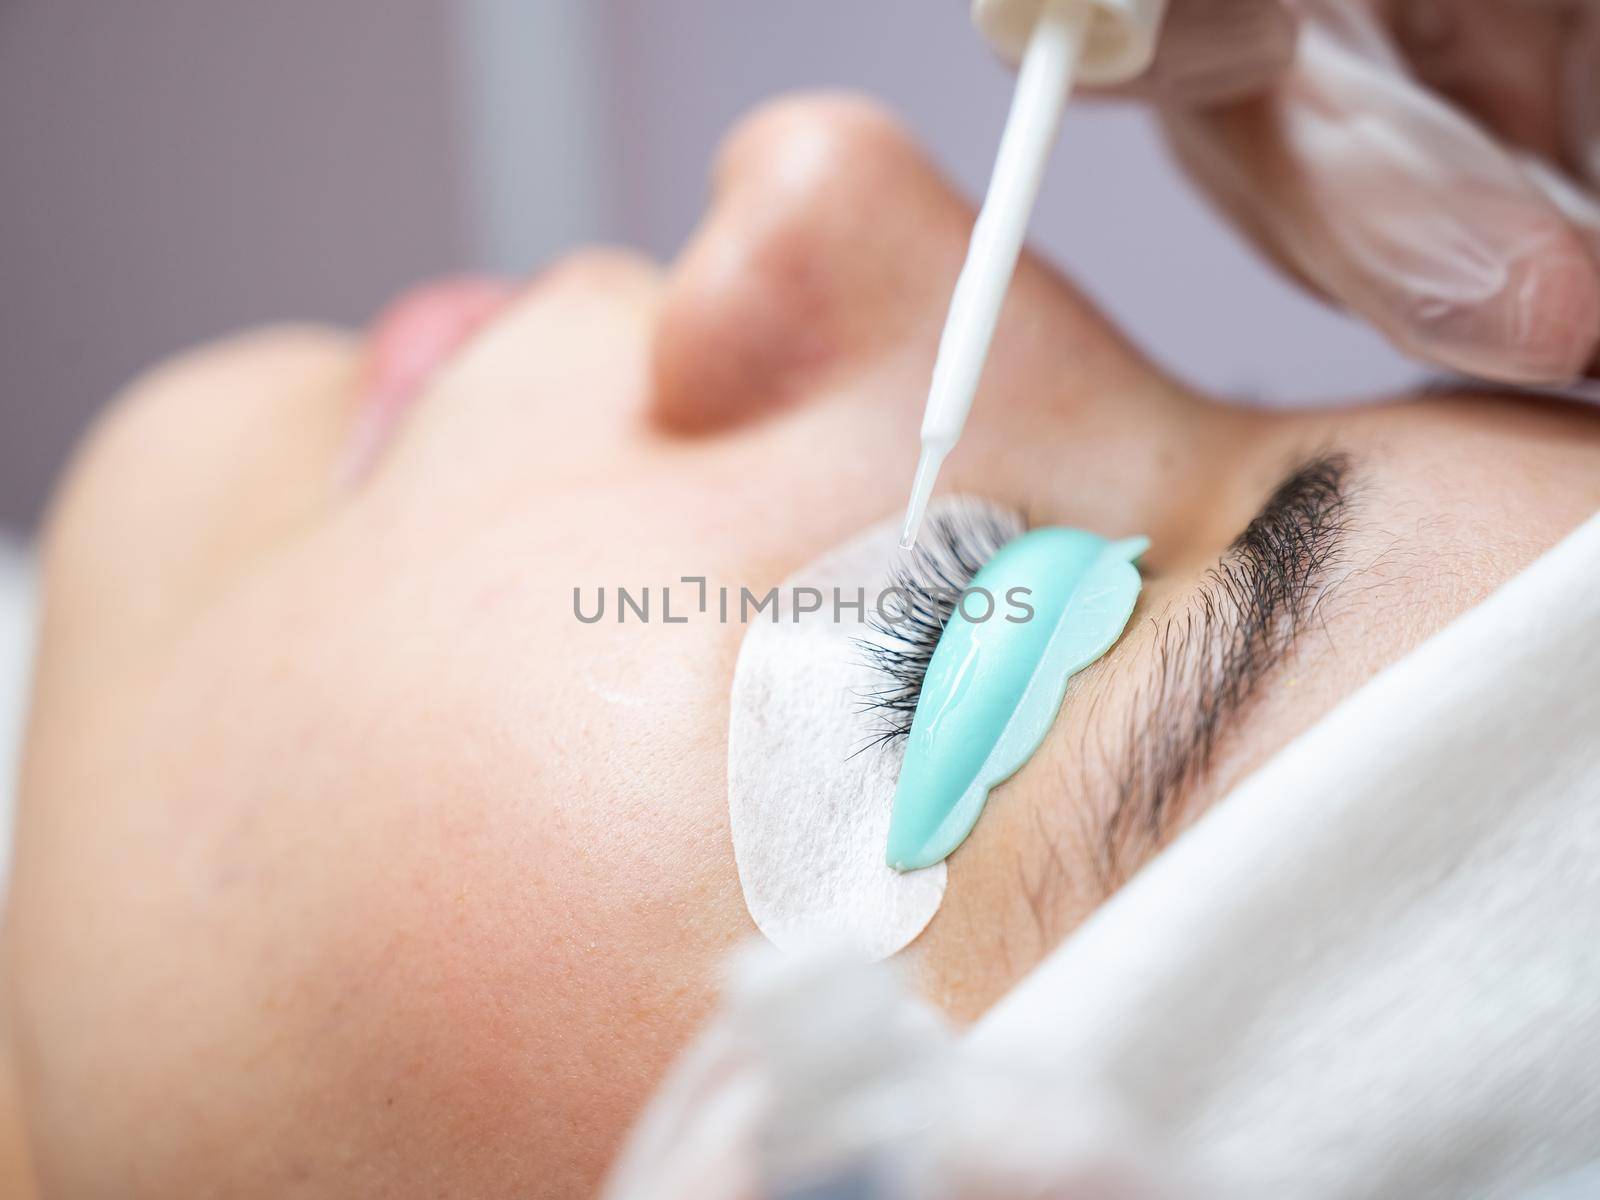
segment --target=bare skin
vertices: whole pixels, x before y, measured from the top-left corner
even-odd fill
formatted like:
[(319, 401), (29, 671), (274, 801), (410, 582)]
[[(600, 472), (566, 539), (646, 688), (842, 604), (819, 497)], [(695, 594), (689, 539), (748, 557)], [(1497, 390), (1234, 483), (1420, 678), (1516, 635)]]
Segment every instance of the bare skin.
[[(903, 503), (927, 371), (972, 214), (890, 119), (858, 102), (826, 98), (780, 103), (742, 123), (722, 152), (706, 223), (670, 269), (612, 251), (578, 254), (534, 280), (442, 368), (355, 486), (338, 482), (361, 417), (362, 345), (344, 333), (298, 328), (258, 332), (190, 353), (135, 383), (91, 436), (61, 490), (45, 541), (46, 605), (6, 943), (12, 1033), (23, 1113), (43, 1193), (54, 1196), (568, 1196), (590, 1194), (644, 1097), (712, 1001), (716, 964), (751, 929), (733, 869), (724, 798), (725, 728), (738, 625), (577, 624), (571, 588), (672, 581), (687, 573), (761, 590)], [(926, 992), (960, 1019), (981, 1012), (1196, 813), (1361, 682), (1488, 593), (1600, 506), (1600, 416), (1528, 399), (1436, 395), (1388, 406), (1287, 416), (1224, 409), (1158, 374), (1047, 266), (1029, 260), (1018, 278), (967, 438), (947, 468), (946, 486), (1016, 505), (1033, 521), (1152, 536), (1147, 588), (1128, 636), (1077, 684), (1042, 754), (1002, 790), (952, 867), (946, 907), (907, 953)], [(1114, 767), (1082, 750), (1138, 738), (1141, 697), (1161, 640), (1288, 468), (1331, 447), (1350, 460), (1349, 533), (1318, 615), (1261, 684), (1157, 830), (1108, 842), (1099, 835)]]

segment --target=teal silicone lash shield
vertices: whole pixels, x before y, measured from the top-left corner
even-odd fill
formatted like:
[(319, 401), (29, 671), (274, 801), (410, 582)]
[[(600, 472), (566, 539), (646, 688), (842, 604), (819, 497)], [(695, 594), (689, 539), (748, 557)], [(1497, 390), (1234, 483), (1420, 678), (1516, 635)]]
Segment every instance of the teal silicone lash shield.
[(1032, 618), (1022, 619), (987, 608), (978, 620), (957, 605), (943, 630), (924, 678), (895, 792), (887, 846), (887, 864), (903, 872), (943, 862), (966, 838), (984, 809), (990, 790), (1018, 771), (1036, 751), (1056, 719), (1071, 677), (1103, 656), (1123, 634), (1143, 584), (1134, 562), (1149, 546), (1145, 537), (1112, 541), (1076, 528), (1041, 528), (1025, 534), (1003, 547), (975, 576), (968, 591), (1000, 598), (1025, 594)]

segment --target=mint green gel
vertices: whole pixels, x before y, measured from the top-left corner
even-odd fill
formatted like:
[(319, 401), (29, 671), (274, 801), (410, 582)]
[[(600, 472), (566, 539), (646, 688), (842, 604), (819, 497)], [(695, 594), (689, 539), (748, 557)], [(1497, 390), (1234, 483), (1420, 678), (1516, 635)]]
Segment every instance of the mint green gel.
[(943, 630), (923, 682), (894, 799), (888, 841), (887, 864), (906, 872), (944, 861), (967, 838), (984, 808), (990, 790), (1020, 769), (1039, 747), (1057, 716), (1070, 678), (1100, 658), (1122, 635), (1142, 587), (1135, 561), (1149, 546), (1145, 537), (1113, 541), (1074, 528), (1042, 528), (1025, 534), (1003, 547), (977, 574)]

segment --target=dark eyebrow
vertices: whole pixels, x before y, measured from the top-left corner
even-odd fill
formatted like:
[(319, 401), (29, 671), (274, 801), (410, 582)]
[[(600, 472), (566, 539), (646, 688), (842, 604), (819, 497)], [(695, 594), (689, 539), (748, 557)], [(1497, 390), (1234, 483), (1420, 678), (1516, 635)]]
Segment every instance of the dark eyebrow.
[(1268, 673), (1283, 660), (1317, 612), (1333, 568), (1340, 560), (1348, 527), (1350, 462), (1344, 454), (1324, 452), (1300, 464), (1283, 480), (1180, 611), (1159, 618), (1153, 670), (1131, 709), (1134, 714), (1103, 835), (1104, 865), (1113, 873), (1132, 844), (1157, 845), (1182, 796), (1208, 770), (1220, 738), (1244, 711)]

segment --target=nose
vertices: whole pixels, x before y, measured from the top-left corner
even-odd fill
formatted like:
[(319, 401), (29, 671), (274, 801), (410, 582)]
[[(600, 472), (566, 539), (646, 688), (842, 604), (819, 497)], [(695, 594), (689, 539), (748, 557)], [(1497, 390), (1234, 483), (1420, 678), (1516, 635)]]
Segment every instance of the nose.
[(886, 348), (919, 346), (931, 340), (959, 264), (972, 213), (895, 121), (867, 101), (839, 96), (815, 96), (774, 101), (744, 120), (725, 140), (715, 163), (711, 209), (677, 263), (657, 330), (654, 357), (653, 415), (660, 424), (684, 432), (707, 432), (737, 424), (786, 405), (825, 382), (827, 376)]
[[(710, 436), (788, 411), (829, 409), (838, 419), (770, 421), (775, 472), (794, 468), (812, 485), (820, 481), (878, 515), (905, 501), (915, 454), (917, 428), (949, 302), (972, 233), (974, 213), (897, 123), (869, 102), (828, 96), (783, 100), (756, 112), (730, 134), (718, 155), (708, 215), (674, 269), (655, 331), (650, 412), (656, 426), (681, 436)], [(1172, 454), (1222, 423), (1118, 336), (1085, 298), (1041, 262), (1025, 253), (1010, 290), (967, 429), (941, 480), (949, 490), (972, 492), (1094, 529), (1162, 531), (1162, 497), (1175, 493)], [(1201, 470), (1205, 456), (1182, 454), (1183, 470)]]

